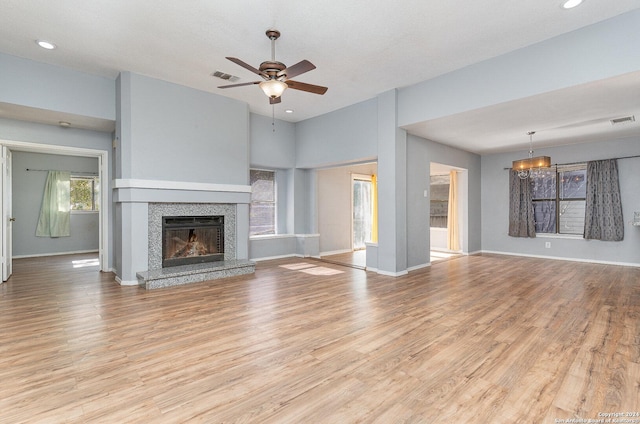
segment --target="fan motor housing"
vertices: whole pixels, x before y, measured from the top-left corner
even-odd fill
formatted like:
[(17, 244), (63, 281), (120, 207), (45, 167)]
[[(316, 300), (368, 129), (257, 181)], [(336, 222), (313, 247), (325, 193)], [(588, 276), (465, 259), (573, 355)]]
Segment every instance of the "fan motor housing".
[(271, 77), (276, 77), (279, 72), (284, 70), (287, 68), (285, 64), (275, 61), (265, 61), (260, 64), (259, 70), (265, 73)]

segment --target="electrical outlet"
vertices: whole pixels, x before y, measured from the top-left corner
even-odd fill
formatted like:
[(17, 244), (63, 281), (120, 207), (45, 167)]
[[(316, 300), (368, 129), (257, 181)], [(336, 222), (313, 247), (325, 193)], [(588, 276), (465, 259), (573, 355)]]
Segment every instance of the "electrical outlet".
[(551, 242), (547, 241), (546, 243), (545, 241), (545, 248), (551, 248)]

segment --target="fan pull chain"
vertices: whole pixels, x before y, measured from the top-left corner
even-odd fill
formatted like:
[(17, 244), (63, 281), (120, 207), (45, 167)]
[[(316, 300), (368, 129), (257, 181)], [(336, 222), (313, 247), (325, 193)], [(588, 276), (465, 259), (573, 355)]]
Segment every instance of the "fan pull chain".
[(272, 104), (272, 131), (275, 132), (275, 105)]

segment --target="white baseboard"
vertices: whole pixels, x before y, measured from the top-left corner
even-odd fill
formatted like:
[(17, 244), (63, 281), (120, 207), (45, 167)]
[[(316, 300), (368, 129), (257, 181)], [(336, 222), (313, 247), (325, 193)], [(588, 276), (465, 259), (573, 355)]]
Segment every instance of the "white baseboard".
[(432, 266), (431, 265), (431, 263), (426, 263), (422, 264), (414, 266), (407, 268), (407, 271), (410, 272), (428, 267)]
[(376, 272), (381, 275), (395, 277), (403, 276), (408, 274), (408, 271), (406, 270), (398, 272), (391, 272), (387, 271), (377, 270)]
[(81, 250), (79, 251), (62, 252), (54, 253), (45, 253), (29, 255), (14, 255), (13, 254), (12, 259), (28, 258), (39, 257), (60, 256), (65, 255), (82, 254), (91, 253), (99, 253), (99, 251), (97, 250)]
[(280, 259), (295, 257), (302, 257), (301, 255), (293, 254), (285, 254), (287, 255), (282, 255), (266, 257), (256, 258), (252, 258), (249, 260), (256, 262), (273, 260)]
[(545, 259), (557, 260), (573, 262), (590, 263), (596, 264), (611, 265), (621, 266), (640, 267), (640, 263), (630, 263), (622, 262), (606, 261), (587, 259), (574, 258), (539, 255), (526, 254), (518, 253), (483, 250), (479, 253), (495, 254), (500, 255), (510, 256), (527, 257)]
[(138, 280), (123, 280), (116, 276), (115, 279), (116, 282), (122, 286), (135, 286), (139, 285), (139, 284)]
[(324, 256), (335, 255), (339, 254), (350, 253), (354, 251), (351, 249), (345, 249), (343, 250), (330, 251), (324, 252), (320, 252), (320, 256)]

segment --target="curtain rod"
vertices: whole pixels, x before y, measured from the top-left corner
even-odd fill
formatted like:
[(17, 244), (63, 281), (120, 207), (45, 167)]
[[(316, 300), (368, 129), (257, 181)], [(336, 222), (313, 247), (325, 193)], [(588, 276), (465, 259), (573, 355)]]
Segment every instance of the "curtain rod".
[[(66, 171), (69, 172), (75, 175), (83, 175), (98, 176), (99, 174), (97, 173), (85, 171)], [(64, 171), (49, 169), (34, 169), (26, 168), (26, 171), (44, 172), (55, 171), (64, 172)]]
[[(582, 161), (574, 162), (559, 164), (552, 164), (551, 167), (555, 166), (559, 166), (572, 165), (585, 163), (590, 161), (586, 160), (588, 161)], [(640, 157), (640, 155), (634, 155), (630, 156), (620, 157), (615, 158), (603, 159), (606, 160), (616, 160), (623, 159), (636, 158)], [(505, 170), (510, 170), (513, 168), (511, 167), (506, 167)]]

